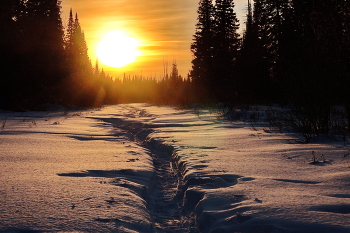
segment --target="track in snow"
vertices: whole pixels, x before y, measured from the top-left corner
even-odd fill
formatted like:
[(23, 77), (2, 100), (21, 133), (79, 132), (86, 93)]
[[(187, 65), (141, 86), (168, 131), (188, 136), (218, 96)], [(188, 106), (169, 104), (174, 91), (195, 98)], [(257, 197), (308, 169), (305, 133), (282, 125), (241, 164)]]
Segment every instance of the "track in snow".
[[(102, 119), (102, 120), (113, 124), (115, 127), (125, 131), (129, 135), (129, 139), (148, 149), (153, 161), (155, 172), (155, 176), (154, 183), (147, 198), (148, 206), (153, 223), (154, 232), (160, 233), (167, 232), (172, 232), (185, 233), (191, 232), (196, 233), (198, 231), (194, 225), (194, 219), (191, 217), (187, 217), (182, 209), (182, 205), (183, 189), (182, 190), (184, 165), (178, 163), (178, 159), (173, 147), (166, 145), (159, 141), (152, 139), (151, 135), (154, 131), (152, 125), (148, 125), (137, 121), (125, 120), (118, 118), (112, 119)], [(146, 113), (142, 111), (140, 112), (136, 109), (132, 109), (127, 115), (136, 117)]]

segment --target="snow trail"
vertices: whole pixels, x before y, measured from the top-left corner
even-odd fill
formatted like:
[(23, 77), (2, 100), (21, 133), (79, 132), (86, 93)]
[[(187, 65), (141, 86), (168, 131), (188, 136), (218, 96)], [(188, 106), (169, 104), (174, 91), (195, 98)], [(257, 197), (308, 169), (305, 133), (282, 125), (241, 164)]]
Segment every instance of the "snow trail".
[[(214, 196), (209, 195), (211, 189), (212, 191), (236, 185), (238, 180), (242, 176), (227, 174), (206, 174), (196, 169), (191, 169), (187, 167), (187, 161), (177, 154), (183, 151), (175, 149), (174, 145), (170, 145), (160, 138), (151, 134), (174, 127), (181, 128), (185, 128), (189, 126), (182, 123), (166, 122), (159, 124), (155, 116), (149, 114), (146, 110), (128, 105), (123, 107), (128, 111), (123, 113), (124, 117), (110, 118), (99, 119), (112, 124), (115, 127), (126, 132), (130, 140), (139, 145), (149, 150), (149, 153), (152, 159), (155, 173), (154, 183), (151, 185), (149, 194), (147, 199), (148, 207), (153, 223), (153, 231), (158, 233), (169, 232), (188, 233), (207, 232), (211, 232), (213, 227), (219, 224), (221, 230), (230, 225), (245, 222), (252, 217), (229, 212), (224, 210), (221, 215), (225, 215), (228, 218), (218, 224), (215, 213), (214, 215), (205, 210), (203, 203), (208, 202), (212, 202), (224, 209), (226, 204), (232, 202), (237, 206), (246, 199), (243, 195), (236, 195), (232, 194), (229, 201), (223, 201)], [(207, 150), (215, 149), (217, 147), (203, 146), (199, 149)], [(207, 125), (207, 123), (202, 123), (198, 124), (191, 124), (190, 126), (200, 126)]]
[[(149, 199), (149, 207), (155, 226), (156, 232), (190, 232), (190, 222), (186, 221), (181, 208), (181, 194), (183, 179), (183, 174), (178, 170), (180, 167), (176, 158), (176, 154), (173, 147), (165, 145), (150, 138), (147, 141), (147, 145), (150, 149), (152, 154), (153, 162), (156, 173), (156, 183)], [(194, 233), (194, 228), (192, 230)]]
[(174, 147), (164, 144), (162, 141), (153, 139), (151, 135), (154, 131), (154, 128), (158, 128), (167, 125), (157, 126), (153, 125), (131, 120), (130, 119), (148, 115), (147, 111), (134, 108), (130, 108), (130, 110), (126, 115), (127, 119), (114, 118), (112, 119), (100, 119), (106, 122), (111, 123), (117, 128), (126, 131), (130, 140), (148, 149), (153, 161), (155, 176), (154, 182), (151, 188), (150, 194), (147, 199), (149, 211), (153, 221), (153, 230), (158, 233), (169, 232), (176, 232), (180, 233), (191, 232), (199, 232), (194, 225), (194, 219), (186, 216), (182, 208), (182, 198), (184, 194), (183, 183), (183, 178), (186, 167), (184, 163), (180, 163)]

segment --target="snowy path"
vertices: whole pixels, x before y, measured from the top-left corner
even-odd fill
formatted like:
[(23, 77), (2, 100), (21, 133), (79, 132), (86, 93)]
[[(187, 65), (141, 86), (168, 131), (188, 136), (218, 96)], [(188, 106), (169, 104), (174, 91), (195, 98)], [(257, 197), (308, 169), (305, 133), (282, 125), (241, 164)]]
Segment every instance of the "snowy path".
[[(152, 125), (146, 125), (143, 123), (129, 120), (113, 119), (99, 119), (107, 122), (112, 123), (114, 127), (123, 130), (129, 134), (130, 140), (134, 141), (138, 144), (143, 146), (148, 149), (153, 161), (155, 173), (155, 182), (148, 198), (148, 206), (153, 222), (155, 232), (190, 232), (191, 230), (190, 222), (186, 221), (181, 210), (181, 198), (179, 198), (183, 177), (181, 173), (175, 151), (173, 147), (165, 145), (160, 141), (153, 140), (150, 136), (154, 131)], [(143, 112), (136, 108), (131, 108), (127, 115), (130, 118), (136, 118), (143, 114), (147, 114), (147, 112)], [(194, 227), (192, 227), (192, 232), (194, 232)]]
[[(349, 152), (348, 145), (344, 146), (342, 142), (299, 144), (295, 142), (295, 135), (278, 133), (271, 130), (256, 129), (243, 122), (227, 122), (206, 111), (196, 112), (142, 104), (107, 106), (101, 110), (76, 112), (35, 112), (19, 113), (1, 112), (0, 151), (0, 232), (159, 232), (209, 232), (274, 233), (278, 232), (325, 233), (333, 232), (350, 233), (350, 163), (344, 155)], [(313, 150), (319, 157), (320, 163), (310, 163)]]

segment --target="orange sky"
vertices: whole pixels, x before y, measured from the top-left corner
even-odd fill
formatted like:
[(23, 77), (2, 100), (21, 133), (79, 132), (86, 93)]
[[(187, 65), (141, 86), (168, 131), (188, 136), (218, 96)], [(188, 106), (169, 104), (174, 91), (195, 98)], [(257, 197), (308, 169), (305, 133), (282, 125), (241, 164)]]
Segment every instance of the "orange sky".
[[(129, 36), (139, 40), (141, 44), (139, 48), (142, 52), (142, 56), (138, 57), (136, 62), (122, 68), (117, 68), (103, 67), (105, 71), (115, 77), (122, 77), (125, 72), (128, 75), (141, 75), (145, 77), (162, 77), (164, 74), (164, 64), (163, 60), (168, 61), (168, 69), (170, 73), (172, 61), (175, 59), (178, 65), (179, 73), (186, 76), (191, 67), (192, 53), (191, 55), (190, 46), (195, 29), (195, 25), (197, 21), (197, 16), (198, 0), (153, 0), (151, 1), (139, 0), (62, 0), (62, 19), (65, 26), (68, 19), (70, 7), (74, 13), (77, 12), (81, 26), (84, 31), (89, 51), (89, 55), (94, 65), (96, 56), (96, 49), (98, 42), (102, 40), (105, 32), (118, 30), (123, 31)], [(244, 21), (243, 15), (245, 15), (246, 4), (246, 0), (237, 0), (235, 9), (242, 25)]]

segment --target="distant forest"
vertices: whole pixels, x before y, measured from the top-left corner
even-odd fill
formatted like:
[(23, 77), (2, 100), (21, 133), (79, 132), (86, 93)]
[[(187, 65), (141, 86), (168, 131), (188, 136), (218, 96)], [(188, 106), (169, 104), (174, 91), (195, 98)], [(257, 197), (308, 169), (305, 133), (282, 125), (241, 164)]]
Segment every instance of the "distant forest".
[(234, 0), (199, 0), (198, 19), (190, 48), (193, 56), (192, 68), (185, 78), (180, 75), (175, 61), (172, 65), (171, 72), (161, 79), (133, 76), (125, 76), (123, 80), (114, 80), (100, 68), (98, 63), (91, 64), (83, 31), (80, 26), (78, 16), (71, 11), (68, 23), (64, 27), (61, 17), (60, 0), (6, 0), (1, 3), (0, 14), (0, 28), (2, 32), (0, 38), (0, 109), (24, 110), (41, 108), (44, 104), (56, 104), (68, 107), (84, 107), (131, 102), (146, 102), (190, 106), (194, 103), (222, 103), (232, 107), (245, 104), (265, 104), (276, 103), (290, 105), (296, 112), (300, 111), (311, 116), (319, 116), (318, 121), (326, 129), (332, 106), (341, 105), (347, 110), (348, 123), (350, 120), (350, 35), (349, 31), (350, 9), (350, 1), (344, 0), (263, 0), (247, 1), (247, 16), (243, 35), (238, 34), (240, 25), (236, 16)]
[(159, 81), (152, 78), (133, 76), (125, 76), (123, 80), (115, 80), (100, 68), (98, 62), (92, 65), (88, 54), (88, 50), (83, 31), (80, 25), (78, 15), (70, 11), (69, 19), (64, 27), (61, 17), (61, 1), (55, 0), (6, 0), (1, 3), (0, 12), (0, 72), (0, 109), (23, 111), (25, 110), (42, 109), (48, 104), (55, 104), (67, 107), (94, 107), (106, 104), (113, 104), (129, 102), (157, 102), (163, 104), (174, 104), (185, 101), (185, 97), (191, 82), (182, 78), (178, 72), (176, 62), (173, 62), (171, 72)]

